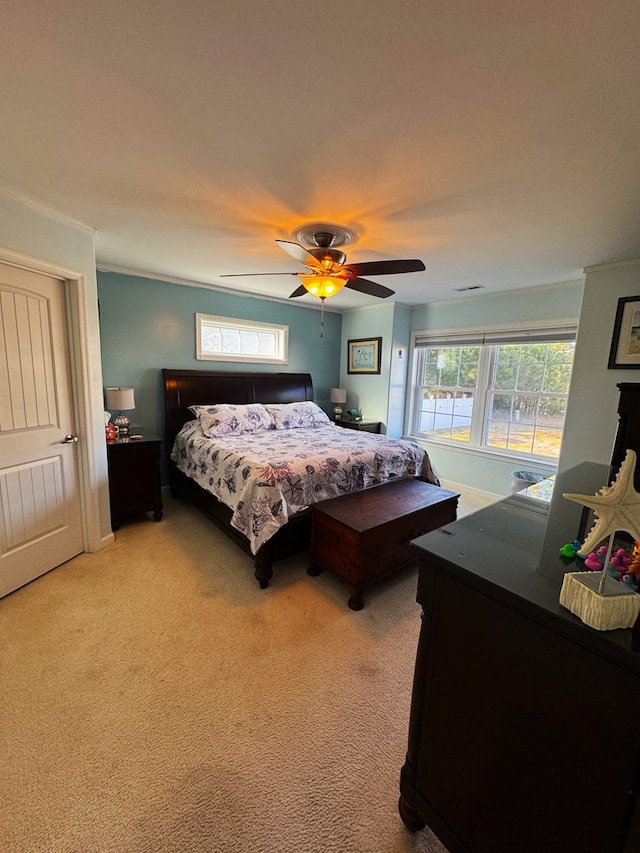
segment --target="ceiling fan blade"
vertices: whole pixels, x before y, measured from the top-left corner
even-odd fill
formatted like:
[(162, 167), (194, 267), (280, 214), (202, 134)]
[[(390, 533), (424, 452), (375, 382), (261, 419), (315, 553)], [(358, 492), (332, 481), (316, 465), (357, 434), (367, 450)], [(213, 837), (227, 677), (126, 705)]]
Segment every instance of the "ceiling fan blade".
[(298, 275), (298, 273), (290, 272), (272, 272), (258, 273), (236, 274), (223, 274), (218, 277), (238, 277), (255, 276), (278, 275)]
[(302, 246), (296, 243), (290, 241), (276, 240), (275, 242), (285, 251), (298, 261), (307, 266), (310, 266), (317, 269), (324, 269), (322, 265), (312, 253)]
[(414, 259), (378, 261), (351, 264), (347, 262), (344, 266), (352, 271), (356, 276), (365, 275), (376, 275), (397, 274), (423, 271), (426, 269), (425, 264), (420, 260)]
[(359, 277), (349, 279), (345, 284), (345, 287), (350, 289), (381, 298), (387, 298), (396, 292), (375, 282)]
[(289, 298), (293, 298), (298, 297), (304, 295), (308, 292), (304, 285), (300, 285), (297, 289), (290, 294)]

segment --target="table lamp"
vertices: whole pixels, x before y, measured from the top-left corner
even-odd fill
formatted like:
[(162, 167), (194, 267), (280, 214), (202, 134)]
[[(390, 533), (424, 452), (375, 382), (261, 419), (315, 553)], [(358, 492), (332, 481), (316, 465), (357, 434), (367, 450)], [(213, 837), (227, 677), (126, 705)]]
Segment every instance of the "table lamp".
[(334, 420), (339, 421), (342, 417), (342, 409), (341, 404), (346, 403), (347, 397), (347, 391), (343, 388), (330, 388), (330, 401), (335, 404), (333, 411)]
[(108, 387), (106, 390), (107, 407), (111, 410), (118, 410), (118, 413), (112, 422), (118, 427), (119, 435), (128, 435), (130, 426), (130, 419), (124, 414), (124, 410), (131, 410), (135, 409), (134, 393), (134, 388), (120, 387)]

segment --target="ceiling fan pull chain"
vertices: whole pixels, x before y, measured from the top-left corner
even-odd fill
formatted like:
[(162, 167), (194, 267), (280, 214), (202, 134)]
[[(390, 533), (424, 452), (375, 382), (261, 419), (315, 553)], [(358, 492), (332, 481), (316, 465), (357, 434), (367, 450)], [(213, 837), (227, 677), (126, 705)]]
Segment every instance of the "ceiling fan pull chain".
[(321, 331), (320, 335), (321, 339), (323, 337), (324, 319), (324, 307), (325, 297), (320, 297), (321, 301)]

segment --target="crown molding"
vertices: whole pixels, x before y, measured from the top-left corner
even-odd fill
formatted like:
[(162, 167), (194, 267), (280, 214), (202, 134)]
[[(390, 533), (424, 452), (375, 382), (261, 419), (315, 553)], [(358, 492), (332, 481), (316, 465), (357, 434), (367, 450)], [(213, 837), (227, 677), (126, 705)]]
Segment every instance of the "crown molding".
[(413, 305), (412, 308), (421, 308), (451, 304), (455, 304), (461, 301), (475, 301), (517, 296), (523, 294), (562, 287), (576, 285), (584, 285), (584, 278), (578, 279), (571, 279), (563, 281), (537, 285), (533, 285), (521, 288), (480, 294), (472, 294), (467, 296), (461, 295), (455, 298), (433, 302), (422, 303), (418, 305)]
[(593, 272), (613, 269), (634, 266), (640, 264), (640, 258), (626, 260), (608, 263), (593, 265), (584, 267), (583, 271), (585, 274)]
[[(210, 283), (162, 274), (97, 262), (96, 267), (97, 271), (142, 278), (173, 284), (210, 290), (242, 298), (253, 298), (285, 304), (292, 306), (292, 302), (287, 298), (278, 297), (249, 291), (242, 291)], [(321, 304), (319, 300), (313, 300), (318, 304), (308, 303), (293, 305), (293, 307), (302, 307), (314, 310), (321, 310)], [(325, 311), (342, 314), (347, 310), (328, 306), (325, 301)]]
[(50, 208), (23, 195), (5, 187), (0, 187), (0, 195), (10, 200), (17, 202), (50, 219), (58, 223), (82, 232), (94, 238), (98, 230), (68, 216)]

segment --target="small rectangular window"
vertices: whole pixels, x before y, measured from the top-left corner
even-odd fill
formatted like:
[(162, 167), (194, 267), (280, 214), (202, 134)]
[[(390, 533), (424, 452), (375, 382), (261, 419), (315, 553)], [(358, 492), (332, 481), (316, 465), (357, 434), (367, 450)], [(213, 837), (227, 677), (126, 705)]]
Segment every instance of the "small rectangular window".
[(222, 317), (196, 313), (196, 356), (198, 360), (211, 360), (284, 364), (288, 363), (288, 326), (261, 322)]

